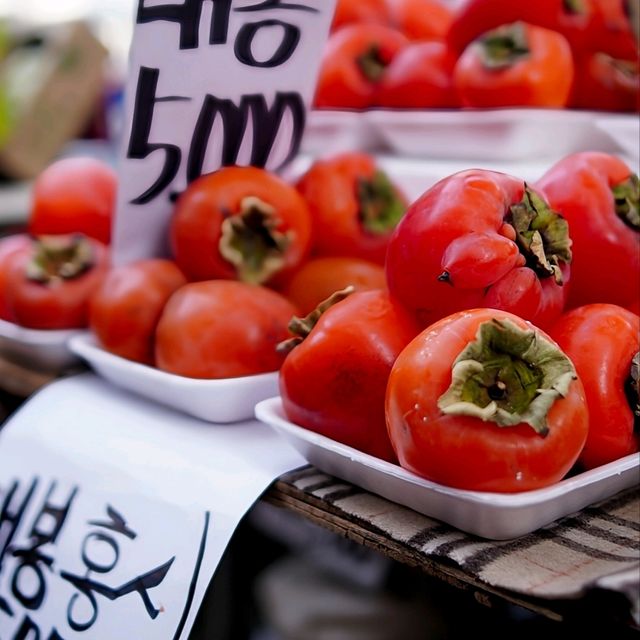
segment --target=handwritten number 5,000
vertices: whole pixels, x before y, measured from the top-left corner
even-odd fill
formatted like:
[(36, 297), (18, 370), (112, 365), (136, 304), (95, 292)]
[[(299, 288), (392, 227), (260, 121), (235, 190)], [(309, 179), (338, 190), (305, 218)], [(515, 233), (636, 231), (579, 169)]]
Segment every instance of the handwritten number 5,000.
[(181, 151), (178, 146), (166, 143), (150, 143), (149, 139), (155, 103), (161, 101), (190, 100), (190, 98), (175, 96), (156, 98), (156, 91), (159, 74), (159, 70), (146, 67), (141, 67), (139, 75), (127, 157), (134, 159), (144, 159), (155, 151), (161, 150), (165, 151), (165, 159), (163, 167), (156, 181), (144, 192), (130, 202), (141, 205), (152, 200), (169, 185), (176, 177), (181, 161)]
[[(283, 165), (292, 159), (299, 149), (305, 124), (305, 111), (302, 96), (296, 92), (277, 92), (271, 108), (261, 94), (242, 95), (238, 105), (227, 99), (220, 99), (207, 94), (204, 99), (193, 133), (187, 161), (187, 181), (191, 182), (201, 175), (207, 149), (209, 144), (215, 118), (220, 117), (223, 124), (221, 162), (223, 166), (237, 163), (241, 143), (251, 116), (253, 136), (250, 163), (254, 166), (265, 167), (286, 113), (290, 115), (292, 126), (289, 150)], [(165, 151), (163, 166), (159, 175), (150, 187), (129, 202), (133, 204), (145, 204), (157, 197), (173, 182), (181, 165), (182, 153), (178, 146), (167, 143), (150, 143), (149, 139), (155, 104), (162, 102), (190, 99), (179, 96), (156, 97), (156, 90), (160, 70), (142, 67), (139, 76), (127, 156), (131, 159), (144, 159), (155, 151)]]

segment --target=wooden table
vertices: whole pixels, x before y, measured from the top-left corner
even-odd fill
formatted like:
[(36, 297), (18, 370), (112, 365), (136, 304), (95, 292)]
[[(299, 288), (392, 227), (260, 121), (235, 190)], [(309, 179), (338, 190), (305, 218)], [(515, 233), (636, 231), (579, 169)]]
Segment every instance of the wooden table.
[[(544, 529), (514, 541), (500, 542), (487, 541), (468, 535), (369, 493), (309, 466), (280, 477), (263, 496), (264, 501), (288, 510), (327, 529), (458, 588), (470, 592), (477, 601), (488, 606), (506, 602), (521, 606), (556, 621), (588, 621), (620, 630), (640, 630), (638, 612), (633, 605), (640, 606), (640, 494), (638, 487), (623, 493), (601, 507), (593, 507)], [(15, 397), (25, 398), (45, 384), (57, 377), (29, 370), (0, 358), (0, 388)]]
[[(490, 606), (506, 602), (520, 606), (557, 621), (585, 621), (591, 617), (638, 629), (638, 622), (631, 617), (630, 602), (618, 588), (615, 592), (595, 585), (617, 563), (626, 569), (618, 575), (627, 581), (627, 589), (638, 598), (640, 581), (640, 492), (637, 487), (620, 494), (615, 498), (623, 504), (625, 530), (618, 528), (619, 538), (614, 541), (587, 541), (597, 527), (593, 524), (604, 515), (593, 509), (560, 521), (548, 528), (513, 541), (486, 541), (460, 531), (366, 492), (310, 467), (282, 476), (264, 497), (271, 503), (291, 510), (323, 527), (381, 553), (397, 561), (414, 567), (457, 588), (470, 591), (478, 602)], [(562, 544), (572, 558), (562, 566), (553, 566)], [(547, 574), (547, 584), (531, 573), (534, 562), (540, 574)], [(606, 502), (611, 505), (610, 520), (622, 505)], [(530, 574), (530, 579), (512, 578), (518, 573)], [(605, 569), (607, 553), (611, 555), (609, 569)], [(305, 477), (313, 482), (313, 486), (305, 485)], [(583, 572), (590, 563), (593, 571)]]

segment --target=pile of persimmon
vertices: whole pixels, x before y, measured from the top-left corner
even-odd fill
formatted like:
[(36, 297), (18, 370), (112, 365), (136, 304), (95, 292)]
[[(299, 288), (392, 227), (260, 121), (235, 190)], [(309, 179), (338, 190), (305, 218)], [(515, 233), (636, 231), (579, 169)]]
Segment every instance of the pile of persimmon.
[(281, 346), (288, 354), (279, 373), (284, 412), (291, 421), (363, 452), (398, 464), (432, 481), (464, 489), (505, 492), (531, 490), (558, 482), (572, 470), (590, 469), (638, 451), (640, 410), (640, 226), (638, 178), (620, 159), (603, 153), (587, 152), (567, 156), (549, 169), (534, 185), (509, 175), (477, 168), (443, 178), (411, 204), (391, 236), (385, 261), (387, 291), (337, 292), (312, 313), (291, 323), (292, 339)]
[(36, 179), (32, 192), (32, 205), (29, 213), (28, 232), (9, 236), (0, 240), (0, 320), (12, 322), (28, 328), (47, 330), (85, 328), (88, 323), (89, 299), (107, 271), (112, 214), (115, 202), (116, 184), (116, 173), (101, 161), (89, 158), (68, 158), (54, 163)]
[(640, 84), (637, 41), (632, 24), (638, 21), (637, 6), (627, 0), (603, 0), (515, 2), (511, 0), (467, 0), (454, 9), (446, 0), (338, 0), (332, 34), (324, 53), (315, 102), (317, 107), (359, 109), (374, 107), (411, 108), (449, 108), (464, 107), (487, 108), (518, 106), (560, 108), (566, 107), (614, 111), (637, 111), (640, 107)]
[[(0, 312), (2, 319), (36, 329), (89, 327), (101, 347), (123, 358), (189, 378), (233, 378), (278, 370), (284, 413), (292, 422), (441, 483), (467, 489), (513, 492), (544, 487), (565, 477), (573, 469), (590, 469), (639, 450), (640, 224), (638, 178), (620, 158), (600, 152), (581, 152), (557, 161), (535, 184), (494, 170), (470, 169), (443, 178), (410, 204), (372, 157), (357, 152), (318, 160), (293, 184), (263, 169), (229, 166), (194, 180), (176, 201), (169, 225), (170, 255), (109, 268), (105, 233), (96, 239), (103, 213), (82, 203), (77, 172), (98, 173), (110, 208), (115, 185), (109, 172), (91, 163), (52, 165), (37, 183), (29, 233), (0, 240)], [(77, 205), (91, 220), (73, 216)]]
[(54, 162), (35, 182), (28, 232), (0, 239), (0, 319), (37, 330), (90, 328), (101, 347), (123, 358), (192, 378), (229, 378), (278, 370), (285, 356), (274, 347), (289, 336), (287, 325), (294, 315), (308, 313), (333, 292), (349, 285), (359, 289), (385, 288), (384, 259), (391, 234), (407, 208), (406, 199), (372, 157), (362, 153), (347, 153), (316, 161), (296, 184), (289, 184), (271, 172), (251, 167), (227, 167), (196, 179), (177, 200), (168, 230), (171, 254), (109, 268), (108, 248), (116, 185), (112, 170), (97, 160), (78, 158)]

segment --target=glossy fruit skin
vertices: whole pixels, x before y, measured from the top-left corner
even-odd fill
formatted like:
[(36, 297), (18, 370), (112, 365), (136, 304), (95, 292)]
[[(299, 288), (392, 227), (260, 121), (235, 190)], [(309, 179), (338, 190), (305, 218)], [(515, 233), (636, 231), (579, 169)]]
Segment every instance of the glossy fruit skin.
[(0, 238), (0, 320), (13, 322), (15, 319), (8, 306), (7, 275), (9, 262), (14, 254), (21, 252), (28, 252), (29, 248), (33, 242), (29, 235), (20, 233)]
[[(384, 74), (384, 70), (391, 62), (393, 58), (408, 42), (407, 38), (400, 32), (390, 27), (374, 24), (355, 24), (343, 28), (331, 35), (324, 52), (317, 84), (315, 99), (315, 106), (319, 108), (331, 108), (364, 109), (374, 105), (377, 87)], [(364, 73), (358, 60), (372, 51), (376, 52), (378, 63), (375, 74), (369, 77)]]
[(187, 284), (174, 293), (165, 306), (157, 326), (155, 352), (157, 368), (167, 372), (191, 378), (214, 379), (239, 377), (275, 371), (280, 367), (284, 356), (276, 352), (276, 344), (289, 337), (287, 324), (297, 311), (293, 305), (281, 295), (265, 287), (226, 280), (214, 280)]
[(451, 384), (451, 368), (456, 357), (475, 337), (479, 324), (493, 318), (508, 319), (522, 328), (532, 328), (529, 324), (512, 314), (490, 309), (469, 309), (444, 318), (422, 331), (399, 355), (390, 375), (386, 398), (386, 411), (389, 434), (402, 467), (435, 482), (460, 489), (496, 492), (519, 492), (548, 486), (562, 479), (574, 464), (586, 440), (588, 427), (588, 413), (582, 385), (578, 379), (572, 381), (567, 396), (554, 402), (547, 417), (549, 432), (546, 437), (539, 436), (527, 423), (509, 427), (498, 427), (494, 422), (485, 422), (475, 417), (443, 414), (437, 406), (438, 399)]
[(450, 7), (438, 0), (390, 0), (391, 19), (394, 26), (412, 40), (421, 41), (443, 40), (446, 36), (453, 21), (455, 13)]
[(386, 0), (337, 0), (332, 25), (332, 32), (351, 24), (373, 23), (384, 25), (388, 24), (390, 18), (390, 14)]
[(588, 31), (594, 17), (594, 9), (592, 0), (583, 0), (577, 12), (568, 11), (566, 0), (537, 0), (533, 2), (515, 2), (511, 0), (468, 0), (456, 13), (447, 35), (447, 41), (452, 48), (461, 53), (471, 42), (484, 33), (502, 25), (520, 21), (539, 26), (562, 34), (569, 42), (574, 50), (583, 50), (589, 38)]
[(615, 59), (601, 52), (585, 54), (576, 63), (576, 76), (571, 98), (570, 106), (584, 109), (623, 112), (640, 111), (640, 70), (638, 60), (625, 60)]
[(276, 175), (256, 167), (225, 167), (213, 173), (202, 176), (192, 183), (177, 201), (169, 232), (172, 251), (176, 263), (189, 280), (234, 279), (239, 278), (237, 267), (222, 255), (219, 249), (224, 219), (239, 214), (242, 201), (248, 197), (254, 197), (274, 208), (278, 222), (275, 230), (290, 235), (291, 241), (284, 252), (282, 268), (262, 284), (272, 284), (284, 279), (297, 268), (306, 256), (310, 245), (311, 222), (307, 205), (296, 190)]
[(87, 157), (73, 157), (59, 160), (50, 165), (39, 175), (34, 184), (32, 194), (32, 205), (29, 217), (28, 228), (31, 236), (81, 233), (98, 240), (105, 244), (110, 243), (112, 218), (115, 206), (117, 179), (115, 171), (109, 166), (98, 159)]
[(413, 320), (382, 291), (364, 291), (354, 293), (324, 312), (309, 335), (288, 354), (280, 373), (280, 388), (284, 410), (289, 420), (305, 428), (384, 460), (395, 461), (395, 457), (386, 432), (384, 409), (384, 398), (388, 375), (397, 355), (419, 330)]
[[(374, 233), (367, 230), (361, 220), (361, 206), (358, 196), (358, 180), (372, 180), (378, 169), (375, 158), (365, 153), (355, 152), (346, 152), (329, 158), (317, 160), (295, 185), (297, 189), (308, 204), (313, 224), (313, 238), (312, 253), (316, 256), (343, 256), (359, 258), (383, 265), (385, 260), (387, 245), (393, 229), (383, 233)], [(405, 203), (406, 201), (402, 193), (394, 186), (395, 196)]]
[[(414, 202), (396, 228), (389, 242), (386, 265), (387, 282), (390, 293), (415, 314), (423, 327), (452, 313), (474, 307), (490, 307), (514, 313), (543, 328), (548, 326), (563, 312), (567, 286), (557, 284), (552, 277), (540, 278), (533, 269), (527, 267), (514, 239), (513, 227), (505, 222), (505, 217), (511, 205), (520, 201), (524, 192), (524, 183), (521, 179), (501, 173), (477, 169), (454, 174), (438, 182)], [(570, 276), (570, 265), (561, 266), (566, 283)], [(442, 272), (451, 270), (449, 280), (441, 280)]]
[(573, 362), (584, 387), (589, 410), (589, 431), (585, 446), (578, 460), (584, 469), (591, 469), (636, 452), (640, 449), (640, 434), (634, 431), (634, 414), (625, 393), (625, 385), (630, 374), (632, 357), (640, 351), (640, 318), (634, 313), (616, 305), (606, 304), (591, 304), (576, 308), (564, 314), (550, 330), (550, 335)]
[(628, 226), (616, 215), (614, 198), (611, 189), (629, 178), (633, 172), (620, 158), (600, 152), (580, 152), (563, 158), (550, 168), (536, 183), (535, 188), (544, 194), (549, 204), (567, 220), (572, 241), (573, 258), (567, 304), (569, 308), (595, 302), (607, 302), (624, 306), (637, 298), (640, 287), (640, 232)]
[(176, 290), (187, 283), (186, 278), (173, 262), (165, 259), (147, 259), (112, 268), (106, 276), (97, 290), (91, 297), (89, 319), (89, 326), (103, 348), (110, 352), (127, 359), (151, 365), (154, 361), (154, 335), (159, 318), (168, 299)]
[(10, 311), (17, 324), (27, 328), (47, 330), (52, 329), (73, 329), (88, 327), (89, 303), (91, 296), (99, 286), (109, 267), (109, 257), (108, 248), (100, 242), (91, 238), (87, 238), (91, 245), (93, 257), (93, 266), (80, 275), (68, 280), (56, 281), (46, 284), (30, 280), (26, 274), (27, 263), (33, 259), (35, 248), (35, 242), (25, 251), (19, 251), (10, 258), (6, 279), (8, 293), (7, 302)]
[(286, 297), (292, 301), (302, 315), (306, 315), (315, 309), (319, 303), (328, 298), (334, 293), (352, 285), (356, 291), (361, 291), (373, 289), (386, 289), (386, 280), (384, 268), (380, 265), (359, 258), (341, 257), (319, 257), (307, 261), (294, 275), (284, 291)]
[(410, 43), (396, 55), (388, 67), (377, 93), (377, 103), (381, 106), (399, 108), (449, 108), (459, 106), (459, 99), (453, 84), (453, 71), (456, 60), (443, 42), (431, 42)]
[(570, 46), (567, 40), (561, 34), (533, 25), (523, 23), (529, 53), (521, 58), (498, 69), (488, 67), (483, 60), (483, 54), (479, 39), (469, 45), (459, 57), (453, 72), (454, 83), (463, 106), (487, 108), (517, 106), (560, 108), (567, 105), (570, 95), (574, 74), (574, 65)]

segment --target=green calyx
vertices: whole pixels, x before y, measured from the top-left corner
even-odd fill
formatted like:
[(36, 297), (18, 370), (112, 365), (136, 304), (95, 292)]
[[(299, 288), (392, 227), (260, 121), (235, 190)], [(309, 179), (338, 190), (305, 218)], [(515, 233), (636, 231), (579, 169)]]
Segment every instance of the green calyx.
[(356, 186), (357, 197), (360, 206), (359, 215), (360, 220), (366, 231), (373, 234), (382, 235), (389, 233), (398, 223), (404, 214), (406, 209), (405, 203), (398, 195), (393, 185), (385, 173), (377, 170), (371, 179), (358, 178)]
[(457, 356), (452, 368), (452, 382), (450, 388), (438, 399), (438, 407), (444, 414), (476, 417), (486, 422), (492, 422), (501, 427), (513, 426), (524, 423), (530, 425), (542, 438), (548, 434), (547, 415), (554, 402), (567, 394), (571, 383), (577, 376), (573, 365), (568, 357), (554, 344), (534, 329), (524, 330), (508, 320), (493, 319), (480, 325), (475, 339)]
[(527, 266), (534, 270), (540, 278), (553, 277), (557, 284), (562, 285), (563, 279), (560, 263), (570, 264), (572, 258), (568, 224), (564, 218), (550, 208), (546, 202), (534, 191), (525, 184), (523, 199), (520, 203), (511, 206), (509, 213), (505, 220), (513, 226), (516, 232), (516, 241), (521, 253), (525, 257)]
[(615, 211), (619, 218), (628, 226), (636, 231), (640, 231), (640, 187), (638, 175), (632, 174), (628, 179), (612, 188), (615, 205)]
[(80, 234), (70, 236), (41, 236), (36, 239), (35, 251), (32, 259), (26, 265), (26, 276), (29, 280), (43, 284), (53, 284), (57, 282), (71, 280), (80, 276), (91, 268), (94, 263), (94, 252), (89, 240)]
[(276, 348), (279, 353), (288, 353), (305, 339), (313, 329), (324, 312), (356, 291), (354, 286), (350, 285), (345, 288), (335, 292), (328, 298), (318, 304), (316, 308), (303, 318), (294, 316), (289, 323), (288, 328), (293, 337), (278, 344)]
[(640, 69), (639, 63), (636, 61), (618, 59), (601, 52), (596, 54), (596, 56), (623, 76), (630, 81), (637, 83)]
[(562, 7), (564, 12), (570, 15), (585, 15), (587, 12), (584, 0), (563, 0)]
[(256, 197), (247, 195), (241, 202), (239, 214), (228, 216), (221, 225), (221, 237), (219, 243), (220, 254), (229, 262), (235, 266), (239, 280), (251, 284), (263, 284), (284, 266), (284, 254), (292, 239), (292, 232), (283, 233), (277, 230), (279, 222), (274, 208)]
[(373, 43), (366, 51), (356, 58), (356, 64), (366, 79), (374, 83), (379, 81), (388, 65), (387, 61), (383, 59), (379, 46)]
[(509, 67), (518, 61), (529, 56), (530, 51), (525, 28), (523, 23), (516, 22), (512, 24), (502, 26), (489, 32), (480, 38), (481, 57), (483, 65), (487, 68), (497, 70)]

